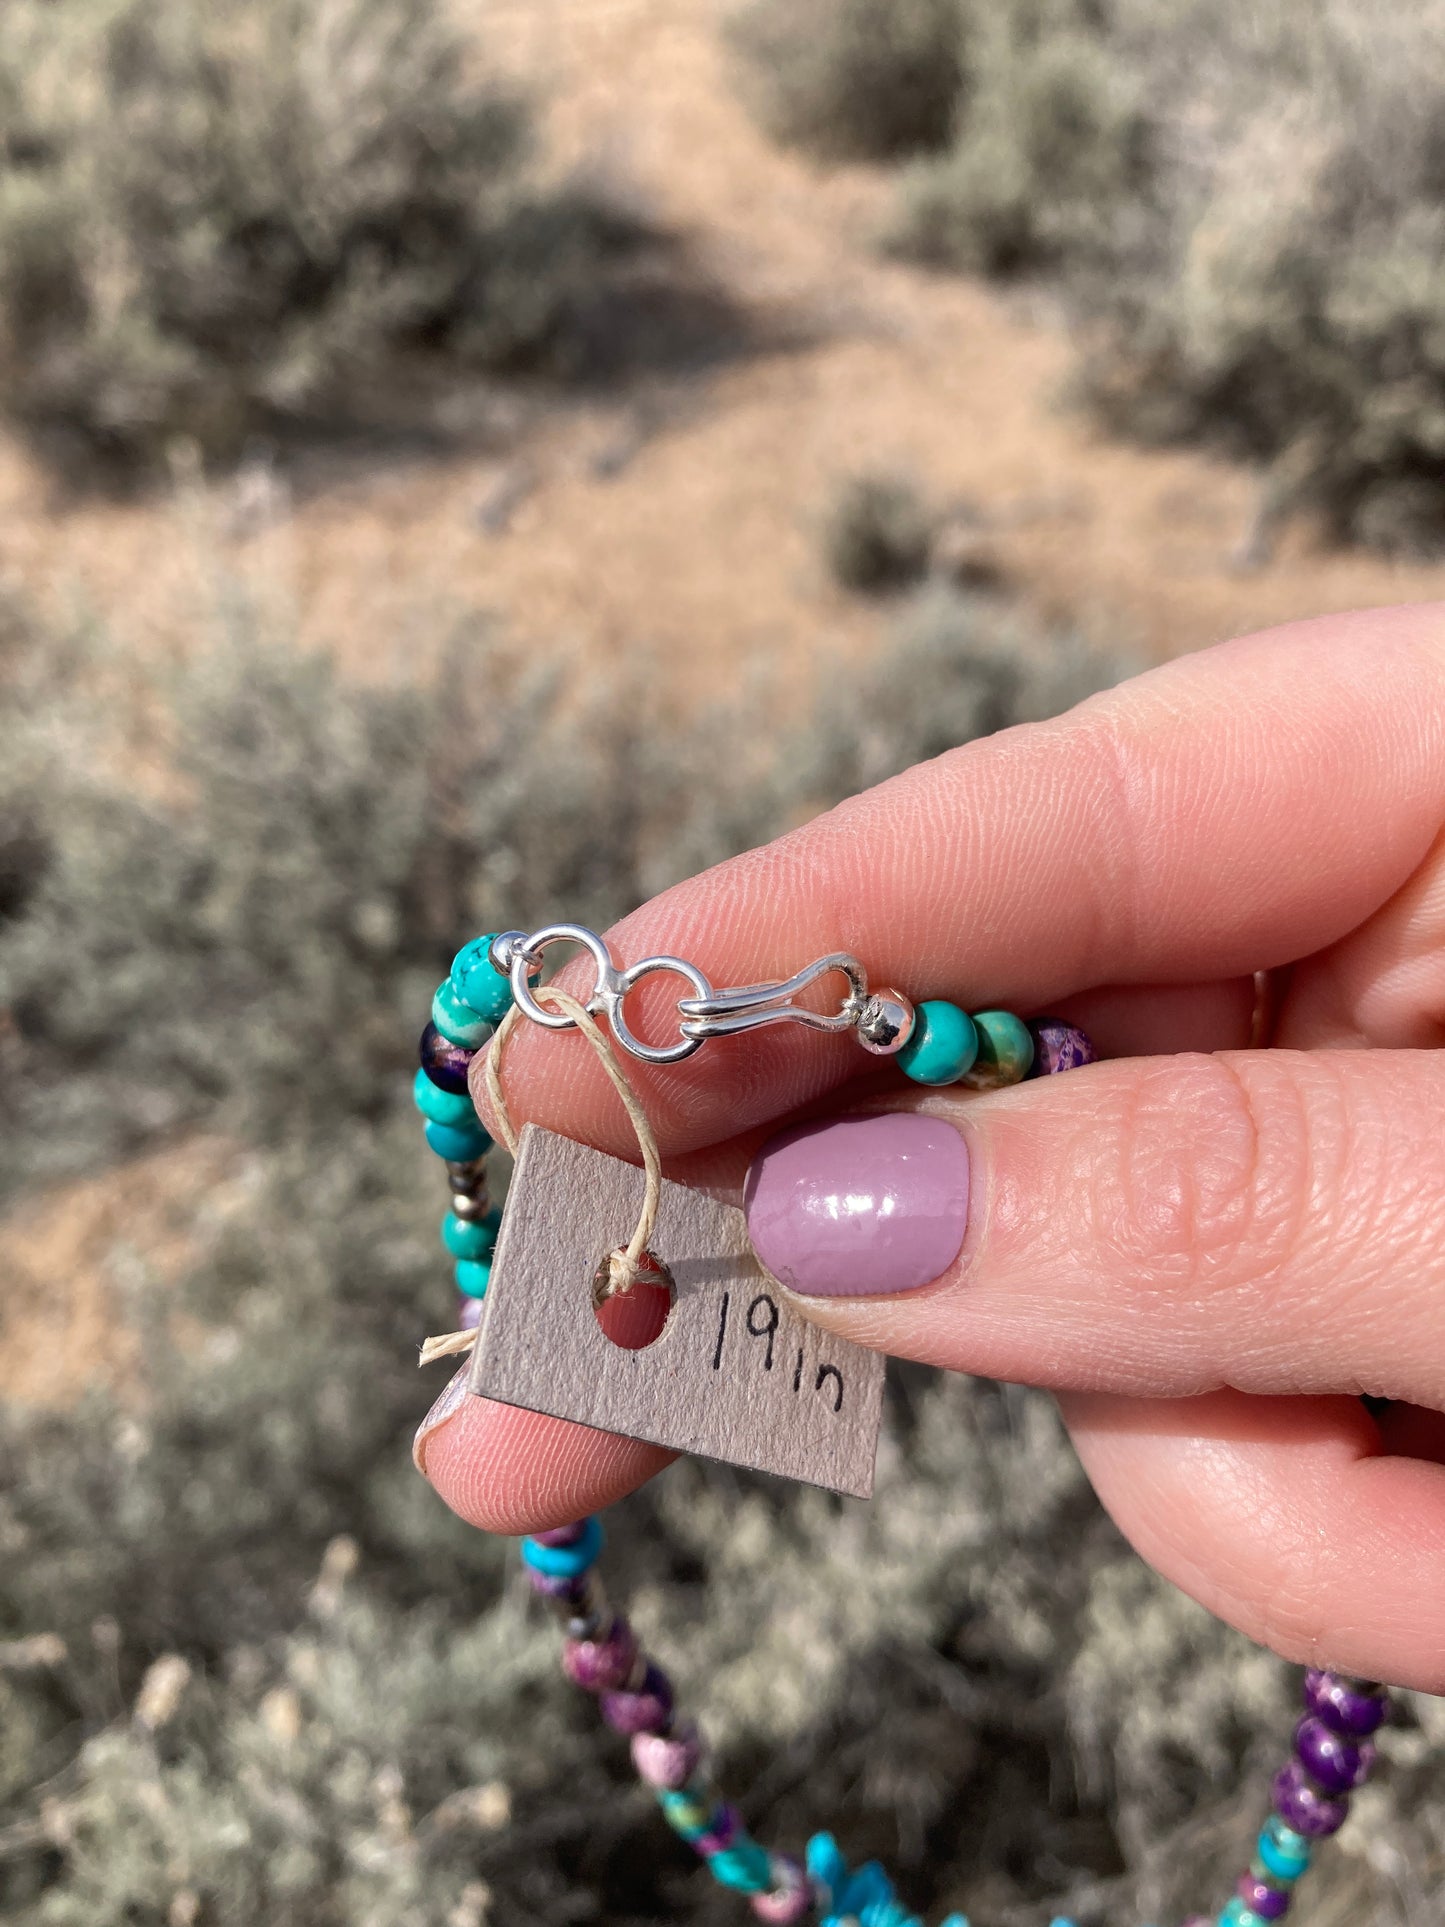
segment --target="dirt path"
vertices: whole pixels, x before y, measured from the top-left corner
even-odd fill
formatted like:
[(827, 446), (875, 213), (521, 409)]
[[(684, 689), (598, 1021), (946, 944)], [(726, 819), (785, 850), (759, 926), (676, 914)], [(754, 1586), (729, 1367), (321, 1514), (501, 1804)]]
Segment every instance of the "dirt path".
[(882, 617), (830, 589), (817, 558), (816, 522), (839, 475), (863, 465), (908, 469), (940, 500), (976, 504), (1005, 571), (1035, 608), (1158, 656), (1302, 613), (1445, 593), (1445, 570), (1397, 567), (1356, 555), (1312, 555), (1301, 541), (1259, 574), (1234, 574), (1227, 560), (1253, 505), (1250, 477), (1208, 460), (1111, 446), (1054, 405), (1070, 356), (1061, 334), (983, 288), (879, 262), (865, 244), (888, 185), (864, 170), (820, 174), (760, 140), (735, 102), (715, 28), (722, 0), (506, 0), (488, 18), (494, 46), (549, 93), (552, 135), (566, 153), (630, 182), (758, 316), (809, 334), (809, 345), (757, 355), (628, 399), (572, 405), (528, 424), (505, 454), (404, 461), (342, 477), (293, 508), (276, 483), (255, 475), (200, 505), (54, 507), (27, 456), (0, 445), (0, 571), (47, 592), (85, 599), (136, 640), (182, 641), (205, 619), (216, 555), (296, 609), (304, 635), (333, 645), (356, 667), (422, 660), (457, 606), (494, 608), (527, 646), (600, 667), (622, 652), (648, 651), (683, 686), (764, 661), (796, 670), (873, 643)]

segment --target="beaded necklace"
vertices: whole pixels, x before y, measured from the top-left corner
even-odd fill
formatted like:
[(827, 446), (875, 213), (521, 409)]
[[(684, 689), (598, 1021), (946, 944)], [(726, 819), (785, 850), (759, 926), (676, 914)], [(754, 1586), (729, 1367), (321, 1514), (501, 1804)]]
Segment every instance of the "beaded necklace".
[[(486, 1159), (492, 1145), (468, 1093), (473, 1063), (495, 1035), (488, 1080), (494, 1111), (500, 1105), (499, 1056), (506, 1035), (522, 1017), (551, 1029), (583, 1028), (601, 1052), (638, 1128), (647, 1171), (637, 1231), (597, 1272), (592, 1306), (666, 1271), (648, 1247), (662, 1200), (655, 1148), (632, 1092), (593, 1019), (605, 1015), (616, 1046), (647, 1063), (678, 1063), (710, 1039), (786, 1020), (824, 1031), (851, 1031), (868, 1052), (891, 1058), (918, 1084), (987, 1090), (1080, 1067), (1094, 1061), (1093, 1044), (1078, 1028), (1046, 1017), (1026, 1022), (1004, 1010), (969, 1013), (941, 999), (914, 1003), (894, 989), (870, 989), (862, 965), (840, 952), (784, 981), (716, 992), (696, 966), (665, 956), (618, 970), (601, 938), (580, 926), (560, 924), (535, 933), (488, 934), (463, 947), (434, 997), (413, 1090), (429, 1146), (446, 1164), (451, 1197), (441, 1228), (461, 1298), (460, 1332), (429, 1343), (424, 1358), (474, 1349), (472, 1386), (481, 1389), (482, 1328), (504, 1223), (487, 1195)], [(625, 1616), (610, 1606), (595, 1571), (605, 1536), (599, 1518), (591, 1517), (524, 1538), (521, 1553), (528, 1580), (562, 1622), (562, 1667), (574, 1684), (596, 1697), (606, 1725), (629, 1739), (633, 1764), (672, 1828), (696, 1850), (717, 1882), (746, 1896), (756, 1919), (782, 1927), (814, 1919), (824, 1927), (921, 1927), (876, 1861), (852, 1869), (830, 1833), (814, 1834), (800, 1860), (757, 1843), (711, 1776), (699, 1727), (678, 1711), (667, 1674), (640, 1646)], [(1194, 1914), (1182, 1927), (1265, 1927), (1287, 1915), (1318, 1843), (1346, 1823), (1351, 1793), (1374, 1767), (1373, 1735), (1389, 1715), (1384, 1687), (1320, 1668), (1306, 1671), (1292, 1755), (1276, 1775), (1253, 1858), (1218, 1914)], [(622, 1004), (638, 981), (657, 970), (680, 974), (694, 994), (680, 1002), (677, 1041), (648, 1045), (628, 1025)], [(536, 991), (544, 950), (560, 942), (582, 945), (597, 965), (595, 983), (585, 1001)], [(797, 1001), (811, 984), (840, 972), (849, 988), (836, 1011), (820, 1011)], [(810, 1459), (803, 1476), (857, 1491), (829, 1472), (828, 1453)], [(593, 1423), (592, 1409), (557, 1409), (555, 1398), (532, 1406)], [(759, 1297), (773, 1309), (767, 1332), (769, 1370), (781, 1313), (772, 1299)], [(826, 1427), (826, 1399), (803, 1410), (814, 1427)], [(508, 1238), (518, 1212), (527, 1208), (514, 1189), (508, 1200)], [(730, 1294), (724, 1294), (717, 1356), (722, 1354)], [(800, 1343), (794, 1395), (802, 1393), (804, 1349)], [(647, 1434), (667, 1443), (686, 1442), (656, 1428)], [(970, 1927), (956, 1912), (941, 1927)], [(743, 1464), (774, 1462), (728, 1451)]]

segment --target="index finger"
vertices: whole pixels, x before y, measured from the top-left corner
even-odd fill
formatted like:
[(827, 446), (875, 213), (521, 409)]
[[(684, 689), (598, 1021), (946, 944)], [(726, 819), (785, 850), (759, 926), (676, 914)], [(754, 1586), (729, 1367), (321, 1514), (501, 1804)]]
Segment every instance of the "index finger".
[[(1011, 729), (918, 766), (782, 837), (661, 894), (608, 933), (613, 956), (623, 965), (670, 951), (698, 965), (716, 987), (790, 976), (816, 956), (843, 949), (860, 957), (874, 983), (963, 1005), (1035, 1010), (1098, 984), (1194, 982), (1242, 975), (1308, 955), (1344, 935), (1391, 895), (1423, 858), (1439, 828), (1445, 799), (1445, 610), (1431, 604), (1302, 622), (1180, 659), (1088, 701), (1058, 720)], [(627, 1065), (665, 1156), (703, 1147), (802, 1106), (872, 1065), (848, 1040), (783, 1026), (730, 1039), (674, 1066)], [(623, 1156), (636, 1155), (633, 1137), (605, 1077), (579, 1039), (523, 1025), (508, 1052), (505, 1081), (511, 1113)], [(658, 975), (638, 988), (633, 1028), (661, 1042), (674, 1036), (680, 980)], [(480, 1060), (473, 1066), (473, 1096), (485, 1113)], [(586, 959), (566, 985), (587, 983)]]

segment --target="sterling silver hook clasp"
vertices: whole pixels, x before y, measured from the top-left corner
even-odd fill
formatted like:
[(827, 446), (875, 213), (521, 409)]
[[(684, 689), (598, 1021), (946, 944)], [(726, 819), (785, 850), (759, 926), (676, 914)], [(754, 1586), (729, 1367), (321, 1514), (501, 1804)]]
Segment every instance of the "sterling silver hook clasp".
[[(839, 951), (820, 958), (788, 979), (716, 991), (700, 968), (674, 955), (654, 956), (619, 969), (600, 935), (578, 924), (558, 923), (529, 934), (515, 931), (500, 934), (490, 947), (493, 963), (508, 976), (515, 1003), (530, 1020), (550, 1029), (575, 1028), (572, 1017), (545, 1008), (535, 999), (530, 980), (541, 967), (544, 951), (559, 942), (575, 945), (591, 954), (596, 971), (592, 990), (582, 1001), (591, 1015), (605, 1017), (618, 1044), (638, 1060), (655, 1064), (675, 1063), (692, 1056), (709, 1038), (734, 1035), (786, 1021), (824, 1032), (856, 1031), (867, 1049), (892, 1053), (912, 1031), (913, 1007), (890, 990), (870, 997), (866, 969), (853, 955)], [(653, 1046), (636, 1036), (626, 1021), (625, 998), (646, 976), (667, 972), (683, 979), (691, 993), (677, 1001), (678, 1041)], [(834, 972), (846, 979), (847, 992), (834, 1010), (817, 1010), (795, 1001), (818, 980)]]

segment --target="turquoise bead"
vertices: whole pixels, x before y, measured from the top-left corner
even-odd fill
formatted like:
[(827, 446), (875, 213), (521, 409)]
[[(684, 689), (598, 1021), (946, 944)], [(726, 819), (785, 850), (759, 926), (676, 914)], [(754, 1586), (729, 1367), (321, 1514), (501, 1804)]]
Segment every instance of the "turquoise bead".
[(962, 1009), (946, 1001), (932, 1000), (917, 1005), (915, 1028), (909, 1041), (897, 1055), (897, 1063), (908, 1076), (921, 1084), (939, 1086), (956, 1082), (972, 1068), (978, 1052), (978, 1034), (972, 1019)]
[(1227, 1903), (1219, 1917), (1218, 1927), (1267, 1927), (1262, 1917), (1249, 1908), (1241, 1897), (1235, 1896)]
[(492, 1025), (500, 1024), (513, 1002), (509, 978), (497, 969), (490, 956), (490, 947), (497, 933), (488, 933), (470, 942), (458, 952), (451, 966), (450, 981), (459, 999)]
[(449, 1126), (465, 1126), (476, 1122), (476, 1114), (468, 1093), (447, 1091), (434, 1084), (424, 1071), (418, 1070), (413, 1087), (414, 1101), (424, 1117), (433, 1122)]
[(450, 1163), (468, 1163), (482, 1156), (491, 1145), (492, 1139), (478, 1121), (470, 1125), (449, 1125), (433, 1122), (426, 1123), (424, 1134), (428, 1145), (437, 1156)]
[(762, 1893), (772, 1885), (771, 1864), (767, 1850), (745, 1835), (741, 1835), (730, 1847), (708, 1857), (707, 1864), (714, 1877), (725, 1887), (748, 1893)]
[(479, 1300), (485, 1297), (489, 1284), (491, 1268), (490, 1261), (459, 1259), (454, 1266), (454, 1277), (458, 1290), (465, 1296)]
[(451, 980), (447, 979), (440, 984), (435, 992), (431, 1009), (431, 1021), (448, 1042), (470, 1050), (477, 1049), (486, 1044), (492, 1035), (494, 1026), (490, 1020), (463, 1001)]
[(455, 1258), (469, 1260), (486, 1259), (494, 1248), (501, 1215), (494, 1209), (479, 1220), (462, 1219), (449, 1212), (443, 1217), (441, 1234), (443, 1245)]
[(564, 1546), (545, 1546), (530, 1538), (522, 1539), (522, 1559), (531, 1569), (551, 1578), (576, 1578), (588, 1571), (598, 1558), (603, 1545), (603, 1531), (600, 1520), (592, 1516), (587, 1519), (582, 1536), (572, 1544)]
[(662, 1812), (669, 1825), (684, 1839), (689, 1841), (697, 1838), (707, 1831), (717, 1801), (708, 1789), (685, 1788), (678, 1790), (664, 1790), (659, 1792), (658, 1797)]
[(1024, 1080), (1033, 1065), (1034, 1041), (1024, 1021), (1009, 1011), (989, 1010), (973, 1013), (972, 1018), (978, 1037), (978, 1049), (975, 1061), (963, 1080), (969, 1088), (982, 1090), (1002, 1088)]
[(1276, 1814), (1265, 1823), (1258, 1838), (1257, 1851), (1259, 1860), (1268, 1873), (1277, 1879), (1291, 1881), (1298, 1879), (1311, 1865), (1312, 1845), (1309, 1839), (1293, 1830)]

